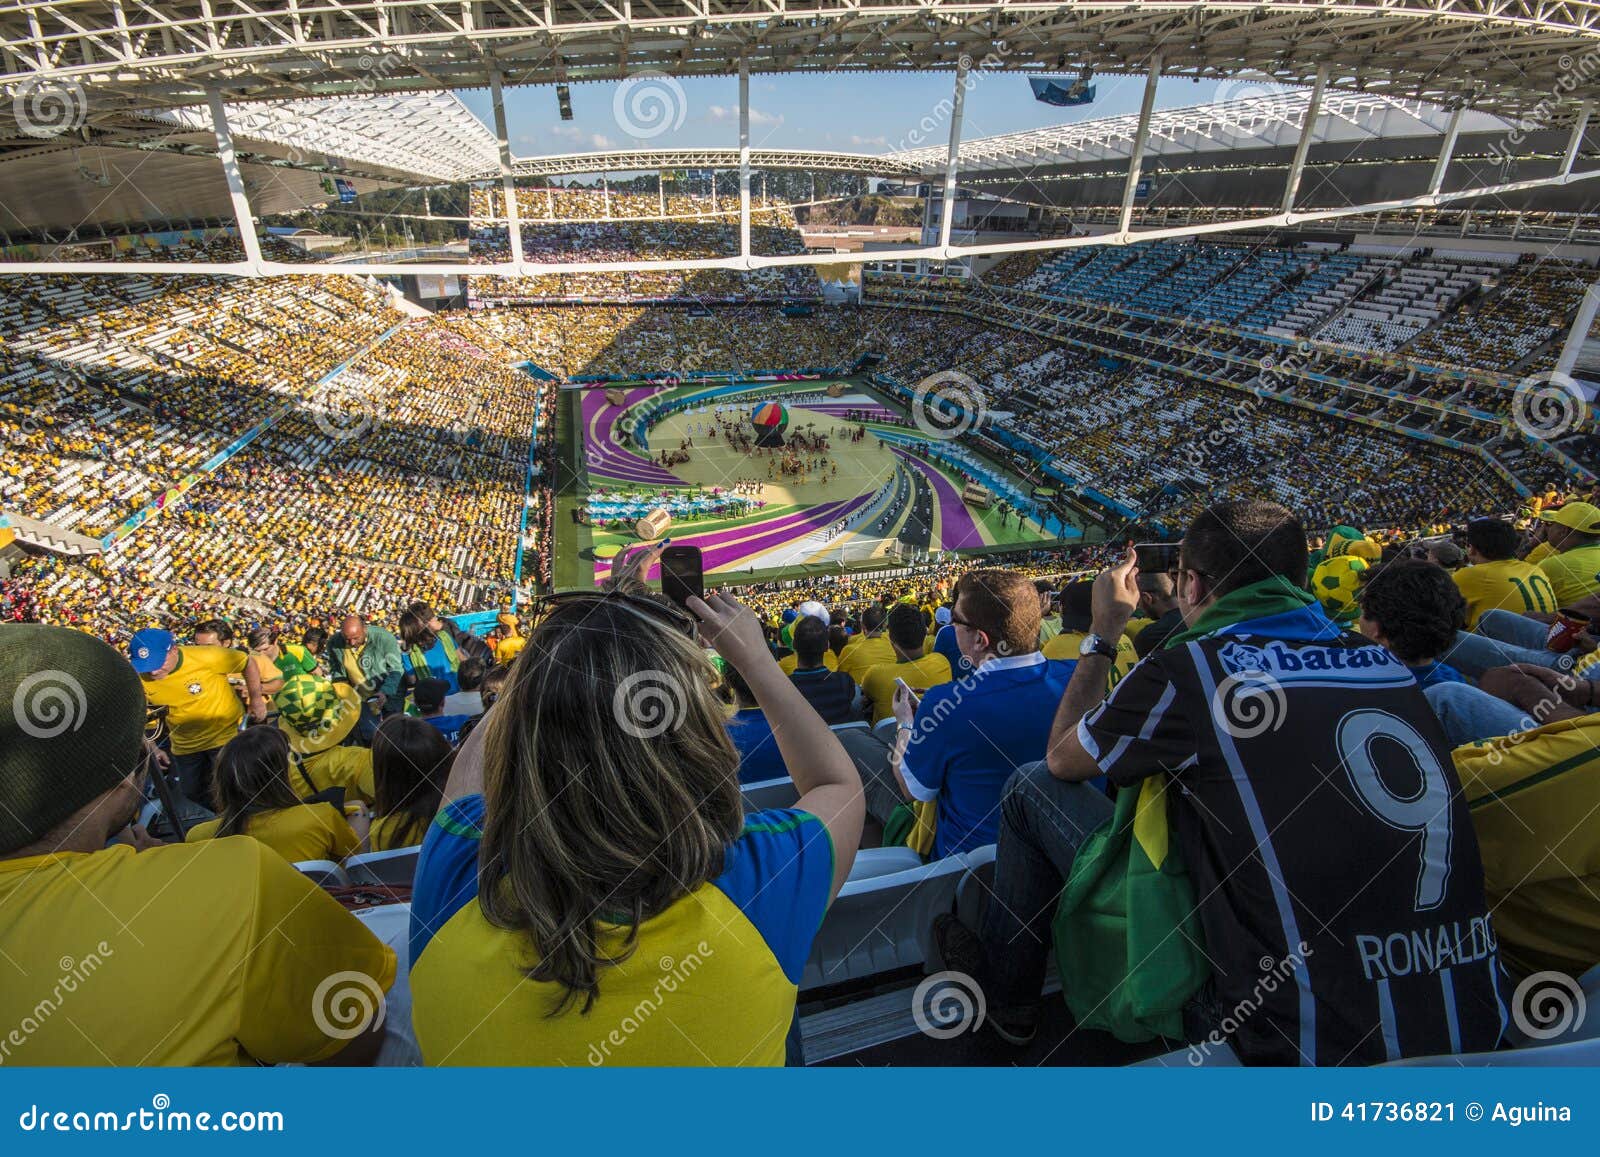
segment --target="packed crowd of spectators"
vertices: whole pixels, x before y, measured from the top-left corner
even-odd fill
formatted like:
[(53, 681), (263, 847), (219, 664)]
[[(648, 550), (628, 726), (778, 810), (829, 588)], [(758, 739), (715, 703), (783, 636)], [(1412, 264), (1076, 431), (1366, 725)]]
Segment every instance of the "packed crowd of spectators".
[[(115, 953), (189, 969), (180, 995), (142, 991), (144, 970), (107, 970), (66, 1018), (37, 1017), (6, 1060), (31, 1064), (802, 1064), (802, 975), (841, 891), (865, 884), (887, 848), (935, 866), (993, 854), (980, 902), (919, 913), (942, 966), (981, 991), (985, 1047), (1020, 1061), (1078, 1034), (1109, 1034), (1173, 1064), (1361, 1065), (1520, 1046), (1504, 1012), (1523, 977), (1582, 974), (1600, 962), (1600, 909), (1592, 866), (1600, 639), (1600, 507), (1554, 490), (1537, 496), (1526, 519), (1477, 518), (1445, 535), (1370, 534), (1351, 524), (1314, 538), (1284, 506), (1257, 498), (1211, 503), (1156, 554), (1110, 546), (975, 565), (953, 560), (907, 571), (667, 601), (640, 580), (660, 547), (633, 551), (605, 590), (555, 597), (473, 634), (421, 599), (403, 604), (391, 630), (358, 614), (323, 618), (296, 632), (210, 620), (139, 631), (116, 650), (78, 631), (13, 622), (0, 626), (0, 677), (20, 687), (53, 677), (87, 689), (78, 727), (40, 728), (26, 696), (0, 697), (6, 803), (0, 821), (0, 944), (25, 977), (44, 976), (90, 931)], [(616, 1014), (658, 998), (663, 974), (718, 994), (607, 1034)], [(109, 924), (104, 897), (128, 893), (168, 935), (135, 946)], [(353, 1021), (331, 1022), (320, 1000), (329, 976), (363, 976), (372, 996)], [(1120, 896), (1135, 874), (1146, 880), (1116, 922), (1069, 881), (1097, 878)], [(0, 989), (0, 1014), (21, 1024), (39, 1000), (25, 980)], [(268, 943), (235, 927), (239, 910), (271, 916)], [(832, 1017), (891, 976), (828, 997)], [(1439, 951), (1422, 962), (1365, 929)], [(1397, 822), (1419, 797), (1428, 802), (1426, 823)], [(1045, 993), (1051, 945), (1061, 994)], [(1138, 998), (1108, 1001), (1136, 973)], [(788, 806), (754, 804), (783, 786)], [(175, 1015), (190, 1031), (158, 1032)]]

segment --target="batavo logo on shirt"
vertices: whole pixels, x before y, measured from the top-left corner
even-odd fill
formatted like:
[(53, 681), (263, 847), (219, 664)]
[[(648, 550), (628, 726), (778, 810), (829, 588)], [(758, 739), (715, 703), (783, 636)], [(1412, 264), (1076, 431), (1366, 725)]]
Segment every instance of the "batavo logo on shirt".
[(197, 681), (186, 684), (186, 691), (193, 696), (197, 696), (201, 694), (203, 690), (202, 685)]
[(1400, 676), (1411, 679), (1403, 664), (1382, 647), (1374, 646), (1351, 647), (1289, 646), (1277, 641), (1261, 646), (1232, 642), (1219, 649), (1218, 660), (1229, 674), (1257, 673), (1271, 675), (1282, 681), (1292, 682), (1298, 679), (1331, 678), (1341, 681), (1390, 681)]

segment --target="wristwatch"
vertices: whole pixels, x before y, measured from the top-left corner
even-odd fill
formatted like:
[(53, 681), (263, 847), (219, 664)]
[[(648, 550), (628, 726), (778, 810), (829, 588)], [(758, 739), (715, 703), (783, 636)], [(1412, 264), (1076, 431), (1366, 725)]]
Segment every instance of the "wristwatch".
[(1113, 661), (1117, 658), (1117, 648), (1115, 644), (1099, 635), (1091, 633), (1085, 636), (1080, 644), (1079, 651), (1080, 657), (1086, 657), (1090, 655), (1099, 655)]

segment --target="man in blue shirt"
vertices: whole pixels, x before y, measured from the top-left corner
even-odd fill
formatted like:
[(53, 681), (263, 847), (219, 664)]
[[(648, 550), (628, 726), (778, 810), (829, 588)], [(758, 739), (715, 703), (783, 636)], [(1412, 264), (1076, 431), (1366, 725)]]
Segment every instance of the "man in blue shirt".
[(789, 678), (827, 724), (835, 725), (860, 719), (860, 691), (849, 674), (828, 669), (823, 658), (828, 646), (829, 626), (818, 618), (807, 616), (799, 619), (793, 628), (792, 641), (798, 665)]
[(737, 701), (738, 712), (727, 724), (728, 731), (740, 756), (739, 782), (745, 784), (788, 777), (789, 772), (784, 762), (770, 723), (756, 701), (755, 696), (736, 669), (729, 665), (724, 669), (724, 676)]
[[(1052, 719), (1076, 664), (1072, 661), (1049, 661), (1039, 652), (1040, 600), (1031, 579), (999, 568), (969, 571), (958, 583), (951, 622), (962, 655), (974, 668), (970, 674), (930, 689), (918, 700), (902, 688), (896, 691), (893, 710), (898, 724), (888, 766), (903, 799), (937, 803), (937, 823), (932, 855), (937, 858), (997, 842), (1001, 791), (1016, 768), (1042, 758), (1048, 746)], [(868, 789), (868, 808), (874, 807), (874, 793)]]

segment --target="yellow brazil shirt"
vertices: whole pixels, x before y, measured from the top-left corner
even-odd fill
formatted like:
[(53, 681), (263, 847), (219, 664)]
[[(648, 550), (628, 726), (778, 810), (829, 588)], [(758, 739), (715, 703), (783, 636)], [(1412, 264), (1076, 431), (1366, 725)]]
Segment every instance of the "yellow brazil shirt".
[(1594, 544), (1547, 556), (1538, 564), (1553, 588), (1559, 606), (1569, 606), (1600, 589), (1600, 544)]
[(873, 726), (892, 717), (895, 678), (902, 679), (915, 690), (921, 691), (933, 686), (951, 681), (952, 674), (948, 660), (943, 655), (930, 651), (919, 659), (878, 665), (867, 670), (861, 684), (863, 692), (873, 703)]
[(501, 665), (509, 665), (521, 651), (527, 642), (526, 637), (515, 635), (500, 640), (496, 645), (495, 654), (496, 662)]
[[(341, 812), (328, 803), (316, 803), (258, 813), (246, 819), (243, 834), (255, 839), (276, 851), (290, 864), (311, 860), (341, 860), (358, 850), (361, 842)], [(214, 839), (221, 820), (213, 819), (199, 824), (189, 830), (186, 838), (190, 843)]]
[[(786, 675), (792, 675), (798, 666), (798, 654), (792, 653), (778, 660), (780, 667)], [(839, 660), (832, 650), (828, 649), (824, 651), (822, 659), (823, 666), (830, 671), (837, 670)]]
[(174, 755), (186, 755), (221, 747), (233, 737), (244, 714), (243, 704), (226, 676), (242, 673), (249, 658), (244, 652), (218, 646), (181, 646), (181, 661), (174, 671), (161, 679), (143, 682), (149, 704), (168, 707), (167, 721)]
[(392, 815), (375, 818), (370, 826), (367, 842), (367, 849), (374, 852), (392, 850), (420, 845), (428, 825), (424, 822), (413, 826), (414, 817), (399, 813)]
[(0, 986), (0, 1022), (22, 1039), (0, 1035), (0, 1063), (15, 1065), (194, 1066), (318, 1061), (335, 1055), (348, 1041), (328, 1036), (327, 991), (321, 1009), (314, 998), (326, 978), (347, 972), (371, 994), (389, 989), (396, 975), (396, 955), (336, 902), (267, 848), (254, 840), (232, 839), (135, 851), (122, 845), (90, 854), (66, 853), (0, 861), (0, 944), (4, 944), (7, 979)]
[(1467, 628), (1474, 629), (1482, 615), (1488, 610), (1501, 609), (1516, 613), (1533, 612), (1554, 612), (1558, 606), (1551, 584), (1539, 567), (1518, 559), (1507, 559), (1470, 566), (1453, 572), (1453, 579), (1467, 605)]
[(304, 799), (336, 787), (344, 789), (347, 800), (358, 799), (370, 805), (376, 798), (371, 748), (338, 745), (318, 754), (302, 757), (292, 756), (289, 777), (292, 788)]
[(1500, 953), (1514, 976), (1554, 970), (1578, 977), (1600, 960), (1600, 860), (1600, 824), (1574, 820), (1591, 815), (1600, 776), (1600, 716), (1588, 715), (1545, 725), (1525, 732), (1456, 748), (1452, 754), (1480, 848), (1488, 897)]
[(897, 659), (886, 635), (880, 634), (875, 636), (859, 636), (846, 645), (839, 658), (838, 670), (850, 675), (857, 684), (862, 685), (867, 670), (877, 665), (894, 663)]
[[(1080, 646), (1087, 632), (1064, 631), (1044, 644), (1041, 651), (1047, 660), (1078, 660)], [(1138, 660), (1134, 644), (1128, 635), (1124, 634), (1117, 638), (1117, 655), (1108, 674), (1108, 692), (1131, 670)]]
[[(529, 980), (524, 971), (538, 959), (527, 936), (489, 924), (477, 900), (478, 848), (484, 816), (482, 795), (453, 802), (436, 817), (419, 864), (412, 897), (411, 980), (413, 1027), (426, 1065), (673, 1066), (782, 1066), (801, 976), (830, 900), (834, 857), (831, 837), (817, 816), (790, 808), (747, 814), (741, 833), (726, 846), (720, 875), (698, 885), (639, 926), (633, 952), (599, 972), (599, 995), (588, 1012), (573, 1004), (554, 1016), (561, 990), (555, 982)], [(616, 926), (601, 924), (600, 951), (618, 955), (622, 937)]]

